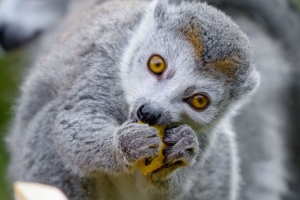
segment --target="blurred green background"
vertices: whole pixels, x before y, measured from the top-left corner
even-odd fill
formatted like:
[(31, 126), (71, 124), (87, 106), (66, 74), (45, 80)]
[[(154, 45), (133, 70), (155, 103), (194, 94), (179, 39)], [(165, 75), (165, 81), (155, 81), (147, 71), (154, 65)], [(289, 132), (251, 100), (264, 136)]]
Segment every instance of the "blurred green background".
[[(4, 55), (0, 53), (0, 138), (4, 138), (4, 137), (8, 130), (8, 125), (11, 118), (12, 114), (11, 110), (16, 98), (19, 84), (21, 79), (22, 69), (25, 67), (22, 67), (20, 53), (16, 52), (15, 53)], [(6, 182), (6, 165), (8, 161), (8, 157), (5, 146), (4, 139), (1, 139), (0, 142), (0, 200), (7, 200), (11, 199), (11, 192), (10, 192)]]
[[(18, 94), (19, 85), (22, 79), (22, 75), (24, 70), (24, 63), (21, 58), (24, 53), (18, 51), (13, 53), (7, 54), (4, 56), (0, 51), (0, 200), (9, 200), (12, 198), (11, 195), (12, 194), (6, 183), (6, 169), (8, 161), (8, 157), (5, 146), (4, 139), (1, 140), (5, 135), (8, 131), (8, 126), (12, 116), (12, 109), (16, 98)], [(300, 0), (297, 0), (299, 9), (300, 7)]]

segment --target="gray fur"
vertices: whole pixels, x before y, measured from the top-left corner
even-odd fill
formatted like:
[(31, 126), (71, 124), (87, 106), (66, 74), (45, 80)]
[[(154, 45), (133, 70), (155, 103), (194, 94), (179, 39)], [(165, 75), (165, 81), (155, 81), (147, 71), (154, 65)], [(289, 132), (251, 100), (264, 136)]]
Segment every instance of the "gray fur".
[[(237, 200), (240, 182), (236, 147), (235, 134), (231, 127), (231, 119), (253, 93), (260, 81), (254, 65), (248, 39), (230, 19), (216, 9), (198, 2), (170, 5), (163, 1), (157, 3), (112, 1), (101, 5), (94, 1), (87, 11), (83, 9), (83, 14), (74, 13), (68, 18), (74, 21), (67, 25), (48, 54), (39, 59), (24, 82), (11, 133), (7, 139), (12, 157), (10, 168), (12, 180), (33, 181), (54, 185), (62, 189), (71, 200), (94, 199), (209, 199), (213, 200), (224, 199)], [(161, 117), (157, 125), (169, 126), (165, 139), (166, 143), (175, 143), (173, 147), (169, 145), (164, 151), (166, 168), (144, 177), (135, 166), (137, 161), (147, 157), (157, 156), (157, 148), (161, 143), (155, 134), (155, 129), (133, 122), (137, 108), (144, 103), (157, 106), (161, 111)], [(152, 53), (159, 53), (166, 59), (168, 66), (161, 82), (147, 70), (146, 63)], [(210, 106), (202, 112), (196, 112), (183, 101), (184, 95), (191, 95), (205, 91), (210, 97)], [(216, 68), (211, 68), (214, 61), (226, 59), (234, 54), (238, 65), (234, 78)], [(201, 57), (197, 56), (192, 44), (187, 40), (182, 28), (186, 31), (196, 23), (199, 28), (197, 39), (201, 38), (203, 46)], [(178, 160), (185, 161), (185, 166), (178, 164)]]
[(240, 134), (238, 137), (240, 150), (241, 154), (242, 164), (241, 168), (244, 179), (243, 189), (244, 193), (243, 199), (260, 199), (264, 200), (271, 199), (277, 200), (281, 199), (283, 194), (287, 193), (287, 177), (286, 164), (287, 153), (284, 141), (283, 133), (288, 133), (288, 123), (287, 125), (288, 112), (282, 104), (289, 101), (287, 94), (291, 82), (289, 81), (291, 73), (291, 64), (282, 56), (284, 53), (279, 43), (275, 40), (269, 37), (262, 28), (258, 26), (245, 17), (236, 15), (236, 19), (250, 37), (256, 53), (258, 70), (262, 73), (261, 85), (255, 96), (254, 101), (251, 102), (248, 107), (241, 111), (242, 118), (237, 118), (236, 125), (236, 129)]
[(221, 9), (226, 11), (241, 27), (246, 32), (254, 46), (254, 50), (258, 69), (262, 77), (261, 86), (256, 95), (255, 100), (241, 112), (241, 117), (238, 117), (236, 123), (238, 133), (238, 145), (242, 160), (241, 170), (244, 181), (242, 192), (243, 196), (242, 199), (282, 199), (284, 195), (289, 199), (299, 199), (299, 165), (296, 164), (299, 151), (296, 146), (299, 146), (299, 123), (300, 81), (299, 83), (300, 71), (299, 67), (300, 59), (300, 45), (299, 41), (300, 29), (300, 18), (299, 13), (292, 1), (286, 0), (266, 0), (262, 1), (252, 0), (243, 1), (229, 0), (208, 0), (208, 2), (218, 6)]

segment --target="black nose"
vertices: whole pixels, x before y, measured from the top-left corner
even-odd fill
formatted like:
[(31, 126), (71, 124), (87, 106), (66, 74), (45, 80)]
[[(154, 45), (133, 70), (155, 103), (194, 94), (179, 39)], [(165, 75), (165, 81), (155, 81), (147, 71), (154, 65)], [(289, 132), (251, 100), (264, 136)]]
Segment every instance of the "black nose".
[(138, 120), (144, 123), (146, 123), (150, 125), (154, 125), (157, 124), (158, 120), (159, 119), (161, 115), (159, 110), (151, 107), (147, 104), (144, 104), (138, 109), (137, 114)]

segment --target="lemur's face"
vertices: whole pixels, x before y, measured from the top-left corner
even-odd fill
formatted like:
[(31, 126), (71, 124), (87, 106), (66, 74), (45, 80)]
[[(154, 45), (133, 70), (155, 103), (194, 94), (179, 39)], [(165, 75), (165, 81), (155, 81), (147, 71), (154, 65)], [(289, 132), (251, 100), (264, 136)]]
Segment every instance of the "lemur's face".
[(66, 8), (68, 0), (2, 0), (0, 6), (0, 43), (3, 48), (7, 50), (10, 50), (15, 48), (33, 38), (56, 23), (60, 18)]
[(145, 19), (137, 33), (138, 37), (133, 40), (124, 58), (122, 69), (122, 78), (125, 95), (131, 108), (132, 116), (149, 124), (164, 125), (170, 125), (180, 123), (188, 124), (194, 127), (205, 127), (213, 123), (230, 108), (239, 107), (238, 103), (243, 96), (253, 90), (258, 85), (258, 76), (251, 62), (251, 54), (248, 49), (249, 44), (247, 38), (232, 21), (214, 9), (199, 3), (180, 5), (164, 5), (160, 3), (154, 8), (154, 16), (149, 14), (145, 16)]

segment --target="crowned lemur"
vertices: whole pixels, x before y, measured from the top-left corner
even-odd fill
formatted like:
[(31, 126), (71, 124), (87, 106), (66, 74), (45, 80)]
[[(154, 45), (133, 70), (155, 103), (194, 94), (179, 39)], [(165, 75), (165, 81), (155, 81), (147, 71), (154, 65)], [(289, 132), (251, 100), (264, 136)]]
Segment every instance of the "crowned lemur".
[[(257, 87), (259, 82), (248, 39), (238, 26), (222, 13), (214, 8), (196, 1), (172, 4), (164, 0), (159, 0), (151, 3), (132, 1), (121, 2), (115, 1), (99, 4), (95, 1), (89, 1), (88, 9), (70, 16), (69, 21), (50, 51), (37, 62), (27, 77), (22, 88), (22, 94), (16, 110), (16, 115), (8, 141), (12, 157), (10, 168), (12, 180), (35, 181), (56, 186), (62, 189), (70, 199), (212, 199), (241, 199), (240, 186), (243, 182), (239, 172), (239, 154), (236, 150), (236, 133), (231, 121), (236, 112), (250, 97)], [(166, 126), (163, 141), (167, 146), (163, 151), (165, 158), (163, 167), (145, 176), (136, 168), (136, 163), (146, 158), (157, 156), (158, 149), (162, 142), (158, 137), (153, 125)], [(260, 173), (253, 173), (257, 176), (267, 174), (268, 170), (263, 163), (255, 163)], [(261, 191), (262, 196), (278, 199), (279, 195), (275, 191)], [(258, 190), (262, 190), (269, 187), (270, 177), (266, 176), (265, 181)], [(277, 169), (281, 173), (281, 163), (269, 162)], [(285, 187), (279, 184), (278, 191)], [(135, 121), (141, 121), (147, 124), (139, 124)], [(240, 165), (245, 166), (242, 159)]]

